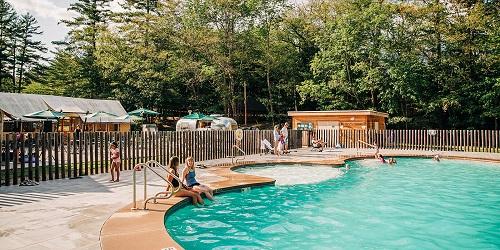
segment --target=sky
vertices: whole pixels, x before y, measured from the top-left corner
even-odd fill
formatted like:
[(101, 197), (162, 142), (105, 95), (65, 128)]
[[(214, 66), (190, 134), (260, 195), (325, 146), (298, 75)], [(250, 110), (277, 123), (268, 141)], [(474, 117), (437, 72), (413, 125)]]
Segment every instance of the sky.
[[(69, 30), (60, 20), (70, 19), (76, 15), (75, 13), (67, 10), (71, 4), (77, 0), (5, 0), (10, 3), (19, 15), (29, 12), (35, 17), (38, 22), (40, 29), (43, 33), (39, 38), (49, 49), (49, 51), (55, 51), (56, 46), (52, 44), (52, 41), (60, 41), (64, 40)], [(111, 10), (119, 9), (118, 0), (115, 0), (111, 5)], [(46, 56), (52, 57), (51, 52)]]
[(39, 38), (51, 51), (55, 49), (55, 46), (50, 43), (53, 41), (57, 41), (64, 40), (65, 36), (67, 35), (68, 29), (65, 25), (59, 22), (63, 19), (69, 19), (74, 16), (74, 13), (68, 12), (67, 9), (74, 0), (5, 0), (10, 3), (19, 15), (23, 14), (27, 12), (31, 13), (37, 20), (41, 30), (43, 33)]

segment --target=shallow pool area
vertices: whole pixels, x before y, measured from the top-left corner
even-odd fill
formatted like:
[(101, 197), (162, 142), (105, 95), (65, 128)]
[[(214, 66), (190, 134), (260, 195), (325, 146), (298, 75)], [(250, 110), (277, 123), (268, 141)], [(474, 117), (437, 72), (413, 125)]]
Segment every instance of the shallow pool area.
[[(165, 221), (170, 235), (182, 246), (187, 249), (399, 249), (500, 249), (500, 217), (498, 211), (500, 204), (500, 164), (482, 162), (449, 160), (445, 159), (440, 162), (419, 158), (398, 158), (398, 165), (382, 164), (372, 159), (347, 162), (350, 169), (340, 168), (288, 165), (255, 166), (238, 170), (247, 174), (285, 176), (285, 181), (273, 186), (254, 188), (249, 191), (227, 193), (216, 196), (217, 201), (202, 207), (187, 206), (167, 215)], [(296, 180), (308, 180), (303, 183)]]
[(272, 178), (276, 181), (275, 185), (279, 186), (284, 185), (309, 184), (319, 183), (331, 179), (336, 178), (344, 174), (343, 169), (337, 166), (327, 165), (303, 164), (263, 164), (259, 165), (251, 165), (242, 167), (235, 170), (236, 172), (271, 178)]

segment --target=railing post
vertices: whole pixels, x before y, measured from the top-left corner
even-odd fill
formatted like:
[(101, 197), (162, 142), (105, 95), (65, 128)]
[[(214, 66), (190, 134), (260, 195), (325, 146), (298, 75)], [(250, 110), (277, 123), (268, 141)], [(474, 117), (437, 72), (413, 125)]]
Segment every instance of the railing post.
[(146, 174), (147, 170), (147, 166), (145, 166), (144, 169), (144, 201), (146, 201), (147, 197), (147, 172)]
[(133, 210), (137, 209), (136, 188), (136, 170), (134, 165), (133, 172), (133, 208), (132, 208)]

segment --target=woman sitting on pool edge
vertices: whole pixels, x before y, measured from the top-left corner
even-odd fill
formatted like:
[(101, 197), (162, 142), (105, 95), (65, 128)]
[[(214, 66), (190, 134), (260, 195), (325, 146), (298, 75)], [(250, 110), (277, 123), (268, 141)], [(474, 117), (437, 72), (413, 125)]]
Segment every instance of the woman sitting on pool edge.
[(186, 157), (186, 165), (182, 172), (182, 175), (181, 180), (190, 188), (191, 188), (195, 191), (202, 193), (204, 193), (209, 200), (213, 200), (213, 190), (209, 187), (205, 185), (200, 184), (196, 179), (195, 167), (194, 160), (192, 157), (188, 157), (187, 159)]
[(192, 200), (193, 205), (204, 204), (204, 202), (199, 193), (194, 190), (191, 188), (187, 187), (181, 183), (175, 178), (173, 176), (179, 178), (179, 175), (177, 169), (179, 165), (179, 158), (176, 156), (172, 156), (169, 161), (168, 168), (169, 173), (167, 177), (167, 179), (172, 185), (174, 190), (178, 188), (180, 184), (181, 186), (179, 190), (179, 191), (174, 194), (174, 196), (179, 197), (190, 197)]

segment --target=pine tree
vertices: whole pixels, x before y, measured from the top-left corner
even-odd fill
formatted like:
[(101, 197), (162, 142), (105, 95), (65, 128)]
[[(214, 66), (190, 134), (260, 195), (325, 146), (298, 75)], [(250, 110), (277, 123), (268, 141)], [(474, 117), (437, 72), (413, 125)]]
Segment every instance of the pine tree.
[(40, 41), (35, 40), (34, 36), (42, 34), (35, 18), (30, 14), (28, 13), (21, 16), (19, 21), (18, 38), (18, 53), (16, 61), (17, 67), (17, 86), (18, 92), (21, 92), (23, 85), (27, 83), (35, 77), (39, 72), (41, 61), (44, 60), (42, 53), (46, 53), (47, 49)]
[(88, 78), (88, 86), (83, 86), (86, 90), (82, 93), (86, 93), (85, 97), (95, 98), (96, 97), (105, 97), (109, 91), (108, 86), (103, 80), (102, 73), (97, 64), (96, 54), (98, 37), (105, 28), (110, 15), (109, 6), (110, 0), (79, 0), (75, 3), (71, 4), (69, 10), (77, 12), (79, 15), (71, 20), (61, 20), (70, 28), (69, 35), (69, 45), (68, 49), (71, 50), (74, 55), (78, 55), (80, 64), (82, 68), (81, 72), (83, 73), (85, 78)]
[(15, 78), (12, 74), (13, 66), (14, 61), (13, 52), (15, 52), (15, 40), (14, 36), (16, 27), (16, 14), (10, 4), (4, 0), (0, 0), (0, 91), (9, 91), (11, 87), (4, 85), (12, 82), (8, 80)]

